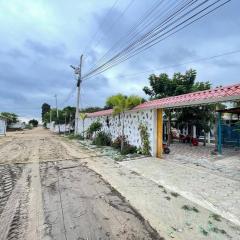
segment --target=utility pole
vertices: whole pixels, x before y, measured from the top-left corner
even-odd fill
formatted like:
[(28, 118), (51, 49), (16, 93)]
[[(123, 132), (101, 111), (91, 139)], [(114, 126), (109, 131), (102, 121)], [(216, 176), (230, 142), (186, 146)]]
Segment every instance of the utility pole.
[(58, 125), (59, 135), (60, 133), (60, 129), (59, 116), (58, 107), (57, 96), (56, 93), (54, 97), (55, 97), (56, 104), (56, 108), (57, 116)]
[(76, 105), (75, 122), (75, 130), (74, 132), (76, 136), (77, 134), (78, 127), (79, 113), (80, 97), (80, 88), (82, 80), (81, 79), (81, 75), (82, 65), (83, 55), (81, 55), (80, 59), (80, 63), (79, 67), (75, 67), (71, 65), (71, 66), (75, 71), (76, 76), (77, 74), (77, 101)]

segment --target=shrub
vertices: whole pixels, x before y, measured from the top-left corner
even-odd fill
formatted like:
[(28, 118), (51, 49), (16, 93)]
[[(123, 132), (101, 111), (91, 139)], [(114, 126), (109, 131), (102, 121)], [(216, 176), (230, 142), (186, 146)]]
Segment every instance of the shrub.
[(121, 152), (122, 155), (132, 154), (137, 152), (137, 147), (129, 144), (125, 144), (123, 147), (122, 151)]
[(120, 149), (121, 147), (121, 141), (123, 137), (124, 146), (125, 145), (127, 145), (127, 141), (125, 136), (119, 136), (113, 141), (112, 146), (113, 147), (117, 149)]
[(80, 134), (78, 135), (70, 134), (66, 137), (68, 137), (68, 139), (73, 140), (71, 139), (84, 140), (83, 136)]
[(26, 124), (25, 127), (25, 129), (30, 129), (31, 130), (33, 128), (32, 125), (28, 124)]
[(121, 141), (123, 137), (123, 148), (121, 152), (122, 155), (133, 154), (133, 153), (137, 153), (137, 147), (130, 144), (129, 143), (126, 138), (126, 136), (120, 136), (116, 138), (113, 142), (111, 146), (119, 150), (121, 150)]
[(99, 131), (93, 141), (93, 145), (94, 144), (98, 146), (110, 146), (111, 144), (111, 136), (108, 134), (102, 131), (100, 131), (100, 133)]
[(141, 142), (141, 153), (145, 155), (150, 155), (150, 151), (151, 149), (150, 145), (149, 136), (148, 129), (146, 125), (141, 123), (138, 128), (140, 132)]
[(100, 130), (101, 130), (102, 126), (102, 125), (103, 124), (98, 121), (92, 123), (91, 124), (87, 130), (87, 137), (90, 137), (91, 138), (93, 134)]

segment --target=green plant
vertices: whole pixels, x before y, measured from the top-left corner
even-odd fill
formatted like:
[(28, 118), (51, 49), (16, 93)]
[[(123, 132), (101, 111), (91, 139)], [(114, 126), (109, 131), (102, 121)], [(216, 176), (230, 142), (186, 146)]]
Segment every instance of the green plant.
[(28, 124), (26, 124), (25, 127), (25, 129), (30, 129), (30, 130), (34, 127), (32, 125)]
[[(142, 102), (142, 98), (141, 98), (138, 96), (133, 95), (129, 96), (125, 96), (121, 94), (117, 94), (109, 97), (106, 102), (106, 105), (113, 108), (113, 115), (119, 115), (122, 119), (121, 129), (122, 131), (122, 136), (124, 136), (124, 126), (125, 112), (131, 109), (136, 106)], [(123, 150), (124, 144), (123, 139), (121, 139), (121, 151)]]
[(72, 140), (73, 139), (80, 140), (84, 140), (83, 136), (80, 134), (76, 135), (72, 134), (70, 134), (66, 137), (68, 137), (68, 139)]
[(101, 131), (97, 133), (96, 136), (93, 141), (93, 144), (99, 146), (110, 146), (111, 144), (111, 136), (108, 134), (102, 131)]
[(209, 216), (209, 217), (215, 220), (216, 221), (221, 222), (221, 216), (217, 214), (214, 214), (214, 213)]
[(122, 150), (121, 153), (123, 155), (132, 154), (137, 152), (137, 147), (129, 144), (128, 143), (124, 145)]
[(195, 207), (193, 206), (194, 207), (187, 205), (183, 205), (182, 208), (183, 209), (187, 211), (193, 211), (197, 213), (200, 211)]
[(101, 130), (102, 126), (102, 123), (98, 122), (100, 121), (96, 121), (92, 123), (91, 123), (88, 129), (87, 128), (87, 133), (90, 137), (91, 138), (93, 134), (100, 130)]
[(127, 144), (126, 137), (124, 136), (118, 136), (112, 143), (112, 147), (117, 149), (121, 149), (121, 143), (123, 140), (123, 145), (126, 145)]
[(141, 123), (138, 128), (140, 132), (141, 142), (141, 153), (144, 155), (150, 155), (151, 148), (150, 146), (149, 135), (147, 126), (145, 124)]

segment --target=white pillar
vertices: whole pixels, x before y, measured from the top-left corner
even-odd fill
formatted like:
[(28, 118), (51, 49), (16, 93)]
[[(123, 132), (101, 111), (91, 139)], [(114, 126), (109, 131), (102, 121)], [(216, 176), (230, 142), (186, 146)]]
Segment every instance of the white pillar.
[(208, 144), (212, 143), (211, 142), (211, 134), (212, 133), (208, 132), (208, 138), (207, 136), (208, 140)]
[(197, 126), (193, 125), (193, 138), (196, 138), (196, 127)]

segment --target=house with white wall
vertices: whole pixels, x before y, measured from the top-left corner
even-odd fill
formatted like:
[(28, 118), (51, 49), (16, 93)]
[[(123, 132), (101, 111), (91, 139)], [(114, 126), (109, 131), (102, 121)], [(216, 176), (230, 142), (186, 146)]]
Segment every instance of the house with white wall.
[[(141, 104), (135, 107), (131, 110), (125, 113), (124, 121), (125, 131), (125, 135), (130, 144), (138, 147), (141, 146), (141, 141), (139, 129), (138, 130), (140, 124), (145, 124), (148, 129), (151, 152), (152, 156), (156, 156), (161, 157), (163, 150), (163, 113), (165, 109), (173, 109), (206, 105), (211, 104), (215, 104), (229, 101), (231, 102), (236, 101), (240, 101), (240, 84), (234, 85), (196, 92), (149, 101)], [(102, 122), (102, 130), (110, 134), (113, 140), (120, 136), (123, 122), (119, 115), (113, 116), (113, 111), (110, 109), (87, 114), (87, 117), (84, 122), (84, 130), (86, 131), (90, 124), (96, 121)], [(217, 144), (219, 153), (221, 153), (222, 145), (221, 135), (222, 113), (218, 111), (217, 116), (218, 116), (217, 120), (218, 128), (217, 127), (218, 140)], [(83, 132), (83, 121), (79, 119), (77, 133), (82, 134)]]

